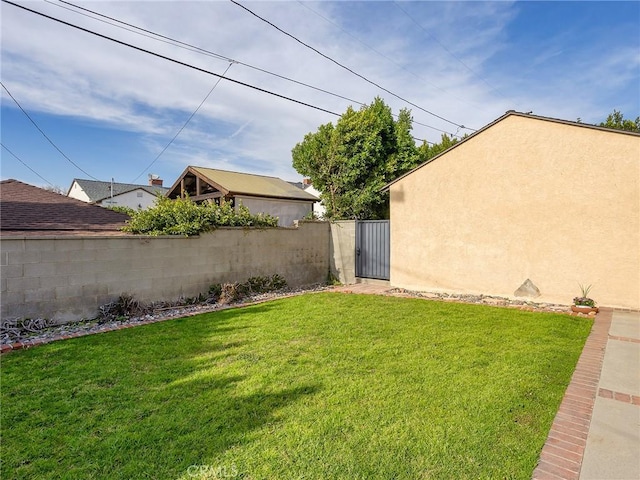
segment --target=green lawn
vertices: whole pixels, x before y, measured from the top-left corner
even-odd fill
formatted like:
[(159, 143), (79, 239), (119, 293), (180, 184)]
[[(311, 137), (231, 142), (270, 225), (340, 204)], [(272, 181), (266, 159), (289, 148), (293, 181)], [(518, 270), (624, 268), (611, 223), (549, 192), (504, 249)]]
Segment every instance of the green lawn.
[(590, 320), (564, 315), (389, 297), (318, 293), (49, 344), (1, 357), (2, 478), (190, 479), (219, 478), (268, 479), (476, 479), (529, 478), (592, 324)]

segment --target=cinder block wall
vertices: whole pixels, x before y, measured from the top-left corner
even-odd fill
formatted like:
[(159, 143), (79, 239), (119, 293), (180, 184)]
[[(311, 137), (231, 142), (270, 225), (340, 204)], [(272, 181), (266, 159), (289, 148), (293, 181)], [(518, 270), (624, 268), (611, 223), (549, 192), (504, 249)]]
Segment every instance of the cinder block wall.
[(355, 220), (331, 222), (330, 255), (330, 266), (332, 275), (343, 284), (352, 284), (356, 282), (355, 271)]
[(290, 286), (302, 286), (326, 281), (329, 270), (330, 226), (325, 222), (300, 222), (297, 228), (260, 229), (222, 228), (213, 232), (190, 238), (132, 236), (122, 237), (58, 237), (18, 238), (4, 237), (0, 239), (1, 281), (1, 317), (35, 318), (42, 317), (62, 323), (96, 316), (99, 306), (112, 301), (125, 292), (144, 302), (176, 299), (182, 296), (192, 296), (206, 292), (211, 284), (246, 280), (250, 277), (279, 274), (285, 278)]

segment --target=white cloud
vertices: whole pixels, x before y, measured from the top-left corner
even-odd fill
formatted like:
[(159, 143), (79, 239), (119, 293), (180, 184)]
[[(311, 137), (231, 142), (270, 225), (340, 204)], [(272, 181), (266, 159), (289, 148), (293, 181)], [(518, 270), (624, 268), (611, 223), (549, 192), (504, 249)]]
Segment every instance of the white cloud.
[[(597, 87), (613, 92), (638, 78), (638, 49), (621, 49), (612, 54), (592, 49), (567, 62), (563, 44), (544, 45), (529, 59), (513, 59), (531, 66), (529, 74), (496, 60), (509, 55), (514, 46), (506, 30), (521, 8), (509, 2), (404, 2), (400, 4), (422, 28), (390, 2), (316, 3), (308, 5), (335, 23), (331, 24), (295, 2), (252, 2), (245, 5), (337, 60), (422, 107), (461, 124), (479, 128), (511, 109), (532, 110), (543, 115), (587, 118), (603, 109)], [(3, 81), (28, 110), (82, 118), (140, 134), (140, 143), (148, 148), (149, 158), (135, 165), (121, 165), (125, 177), (154, 158), (203, 99), (217, 78), (118, 45), (2, 4), (2, 75)], [(127, 22), (366, 103), (380, 94), (395, 112), (408, 105), (356, 77), (228, 2), (136, 2), (90, 2), (83, 5)], [(291, 167), (290, 149), (310, 131), (336, 117), (222, 80), (177, 141), (157, 163), (177, 176), (188, 163), (278, 175), (291, 180), (298, 176)], [(229, 63), (137, 35), (39, 1), (26, 6), (220, 74)], [(227, 76), (340, 113), (351, 103), (236, 64), (229, 71)], [(415, 120), (453, 133), (458, 128), (412, 107)], [(434, 141), (439, 140), (440, 132), (414, 124), (414, 135)], [(552, 76), (562, 61), (563, 78)], [(381, 57), (363, 43), (393, 60)]]

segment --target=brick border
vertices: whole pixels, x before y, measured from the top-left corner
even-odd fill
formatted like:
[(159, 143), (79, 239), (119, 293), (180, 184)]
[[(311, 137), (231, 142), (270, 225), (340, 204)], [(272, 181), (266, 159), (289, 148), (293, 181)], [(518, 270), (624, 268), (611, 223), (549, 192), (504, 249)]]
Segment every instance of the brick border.
[(625, 337), (619, 336), (609, 335), (609, 339), (614, 340), (622, 341), (627, 342), (636, 343), (640, 343), (640, 339)]
[(622, 402), (640, 406), (640, 396), (623, 393), (610, 390), (599, 387), (598, 396), (604, 398), (611, 399)]
[(598, 393), (598, 386), (613, 314), (613, 308), (601, 308), (595, 318), (593, 327), (587, 339), (573, 375), (552, 425), (538, 462), (532, 476), (532, 480), (578, 480), (580, 474), (586, 442), (596, 397)]

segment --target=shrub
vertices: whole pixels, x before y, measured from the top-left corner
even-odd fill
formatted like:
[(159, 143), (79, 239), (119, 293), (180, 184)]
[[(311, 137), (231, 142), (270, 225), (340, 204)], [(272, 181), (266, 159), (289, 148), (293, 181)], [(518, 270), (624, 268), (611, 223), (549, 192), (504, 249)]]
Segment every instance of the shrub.
[(190, 236), (209, 231), (221, 226), (260, 227), (277, 227), (278, 218), (264, 214), (252, 215), (247, 208), (241, 204), (236, 210), (227, 202), (217, 205), (213, 203), (196, 204), (187, 197), (173, 200), (166, 197), (159, 197), (153, 206), (145, 210), (136, 211), (123, 229), (124, 231), (136, 234), (159, 235), (179, 235)]
[(237, 282), (233, 283), (218, 284), (214, 284), (209, 287), (209, 298), (224, 304), (232, 303), (252, 294), (266, 293), (283, 289), (287, 286), (286, 280), (278, 274), (275, 274), (270, 277), (266, 276), (258, 276), (249, 278), (246, 282), (242, 283)]
[(131, 217), (137, 212), (133, 208), (125, 206), (108, 206), (107, 209), (126, 214), (130, 217)]
[(100, 313), (99, 317), (101, 321), (124, 320), (131, 317), (140, 316), (149, 313), (150, 308), (136, 299), (132, 296), (127, 294), (121, 294), (118, 299), (108, 304), (102, 305), (100, 308)]

